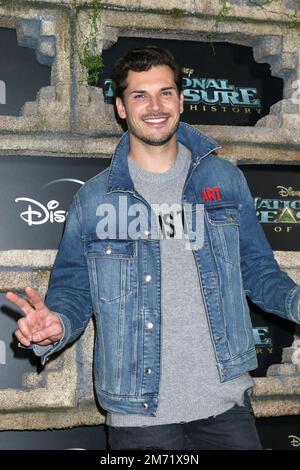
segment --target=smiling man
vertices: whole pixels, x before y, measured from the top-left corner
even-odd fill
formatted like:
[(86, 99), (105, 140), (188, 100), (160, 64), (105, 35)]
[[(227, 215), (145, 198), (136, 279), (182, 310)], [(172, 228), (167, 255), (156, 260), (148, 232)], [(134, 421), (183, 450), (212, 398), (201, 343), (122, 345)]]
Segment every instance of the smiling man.
[[(32, 347), (45, 364), (49, 356), (80, 336), (93, 313), (96, 321), (96, 337), (94, 355), (95, 388), (100, 405), (106, 410), (110, 449), (261, 449), (249, 397), (253, 382), (248, 372), (257, 366), (255, 347), (246, 295), (265, 310), (299, 323), (300, 288), (279, 268), (256, 217), (252, 198), (242, 173), (232, 164), (213, 155), (218, 145), (190, 126), (179, 122), (183, 107), (180, 69), (169, 52), (158, 47), (150, 46), (130, 51), (117, 62), (113, 71), (117, 113), (127, 122), (128, 130), (121, 139), (113, 155), (110, 168), (96, 176), (78, 191), (70, 208), (65, 232), (55, 262), (45, 303), (31, 287), (25, 289), (30, 302), (10, 292), (6, 296), (23, 310), (25, 317), (19, 320), (16, 335), (23, 346)], [(108, 231), (98, 218), (111, 211), (118, 226)], [(136, 212), (137, 203), (142, 215), (134, 232), (124, 222)]]
[[(137, 146), (137, 150), (146, 146), (154, 147), (160, 147), (172, 140), (172, 146), (176, 145), (175, 133), (179, 124), (180, 114), (183, 110), (183, 93), (179, 93), (174, 81), (174, 75), (171, 69), (165, 66), (157, 66), (145, 72), (128, 71), (128, 82), (129, 86), (124, 91), (123, 100), (117, 96), (116, 103), (118, 113), (121, 118), (126, 120), (130, 136), (130, 140), (131, 146)], [(153, 154), (157, 153), (157, 149), (153, 149)]]

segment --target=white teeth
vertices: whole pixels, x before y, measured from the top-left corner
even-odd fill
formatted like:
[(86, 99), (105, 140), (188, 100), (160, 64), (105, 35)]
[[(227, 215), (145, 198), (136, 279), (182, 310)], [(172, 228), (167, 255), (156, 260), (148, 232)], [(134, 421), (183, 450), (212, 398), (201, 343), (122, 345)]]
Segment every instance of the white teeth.
[(143, 121), (153, 123), (158, 123), (162, 122), (166, 120), (166, 118), (153, 118), (151, 119), (146, 119)]

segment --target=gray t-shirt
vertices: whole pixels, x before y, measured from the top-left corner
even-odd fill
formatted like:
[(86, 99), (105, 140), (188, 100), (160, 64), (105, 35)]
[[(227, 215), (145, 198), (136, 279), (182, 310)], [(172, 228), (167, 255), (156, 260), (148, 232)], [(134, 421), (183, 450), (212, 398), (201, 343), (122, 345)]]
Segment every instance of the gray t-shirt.
[[(161, 374), (158, 409), (155, 416), (148, 416), (133, 414), (107, 413), (107, 424), (114, 426), (148, 426), (192, 421), (223, 413), (236, 404), (242, 405), (244, 391), (253, 386), (253, 381), (249, 374), (245, 374), (233, 380), (221, 383), (217, 369), (215, 356), (199, 283), (198, 273), (193, 253), (186, 245), (187, 240), (173, 237), (176, 227), (169, 222), (175, 219), (166, 213), (157, 222), (162, 234), (161, 246), (162, 298), (162, 329)], [(129, 169), (135, 188), (150, 205), (164, 204), (181, 208), (181, 198), (191, 159), (190, 151), (180, 143), (176, 162), (166, 173), (151, 173), (143, 170), (129, 157)], [(159, 212), (156, 206), (157, 217)], [(177, 217), (176, 221), (182, 219)]]

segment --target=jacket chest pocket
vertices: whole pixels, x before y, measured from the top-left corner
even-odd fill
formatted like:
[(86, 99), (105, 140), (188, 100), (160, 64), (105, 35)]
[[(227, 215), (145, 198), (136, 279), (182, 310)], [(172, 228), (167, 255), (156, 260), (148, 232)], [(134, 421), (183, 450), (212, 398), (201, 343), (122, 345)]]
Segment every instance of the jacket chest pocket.
[(239, 263), (240, 259), (239, 250), (239, 238), (240, 216), (239, 208), (237, 204), (228, 202), (229, 203), (222, 202), (222, 203), (209, 206), (205, 208), (208, 233), (214, 254), (231, 265)]
[(85, 241), (85, 252), (92, 286), (92, 290), (95, 295), (97, 300), (110, 303), (116, 301), (132, 292), (135, 286), (134, 270), (136, 255), (136, 242), (125, 240), (113, 240), (109, 239), (101, 240), (93, 240)]

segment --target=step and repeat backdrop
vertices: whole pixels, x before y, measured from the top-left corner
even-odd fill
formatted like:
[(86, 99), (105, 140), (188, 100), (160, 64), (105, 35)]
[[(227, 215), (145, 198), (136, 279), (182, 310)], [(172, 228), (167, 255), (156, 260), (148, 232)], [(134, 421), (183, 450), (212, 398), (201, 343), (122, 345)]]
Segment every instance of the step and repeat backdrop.
[(50, 85), (51, 69), (44, 65), (39, 64), (36, 59), (35, 50), (19, 46), (17, 40), (16, 32), (14, 29), (0, 28), (0, 115), (9, 115), (18, 116), (23, 105), (28, 101), (35, 101), (37, 93), (41, 87)]
[[(239, 165), (248, 182), (254, 201), (257, 216), (264, 230), (268, 240), (273, 250), (292, 251), (300, 251), (300, 166), (276, 165)], [(254, 329), (254, 334), (259, 362), (259, 367), (253, 372), (253, 376), (265, 376), (267, 368), (272, 364), (281, 362), (281, 348), (290, 346), (293, 341), (295, 327), (293, 323), (276, 316), (265, 313), (254, 304), (249, 301)]]
[(150, 44), (168, 48), (182, 67), (183, 75), (184, 111), (182, 115), (182, 120), (191, 124), (252, 126), (261, 118), (269, 113), (270, 107), (282, 98), (283, 83), (282, 79), (271, 76), (269, 64), (259, 64), (254, 61), (252, 48), (229, 43), (202, 43), (191, 41), (184, 41), (132, 38), (121, 37), (111, 48), (104, 50), (102, 54), (105, 66), (99, 81), (99, 85), (103, 90), (106, 102), (113, 103), (113, 90), (111, 76), (112, 69), (116, 60), (130, 49)]
[[(283, 80), (271, 76), (269, 64), (255, 64), (251, 48), (225, 43), (201, 43), (189, 41), (155, 40), (132, 38), (120, 38), (118, 42), (103, 54), (105, 68), (97, 85), (103, 89), (106, 102), (112, 104), (114, 99), (111, 78), (111, 70), (116, 59), (132, 47), (148, 44), (158, 44), (171, 50), (183, 69), (184, 106), (183, 121), (193, 124), (251, 126), (269, 112), (270, 106), (282, 98)], [(88, 180), (109, 165), (109, 160), (97, 158), (89, 159), (71, 156), (52, 158), (46, 156), (10, 155), (0, 155), (0, 209), (1, 223), (0, 250), (25, 249), (56, 249), (61, 238), (69, 205), (75, 192)], [(274, 250), (300, 251), (300, 166), (240, 165), (246, 177), (253, 195), (257, 215)], [(17, 46), (15, 30), (0, 28), (0, 43), (6, 45), (0, 49), (0, 115), (18, 115), (23, 104), (34, 99), (40, 87), (49, 85), (51, 69), (37, 63), (33, 50)], [(22, 432), (0, 432), (0, 449), (60, 449), (69, 448), (106, 449), (106, 434), (103, 426), (58, 431)], [(39, 363), (36, 358), (19, 349), (13, 335), (20, 313), (0, 294), (0, 389), (21, 388), (22, 373), (39, 369)], [(294, 324), (264, 313), (256, 306), (249, 302), (253, 323), (253, 331), (260, 365), (253, 375), (263, 377), (269, 365), (280, 362), (282, 348), (290, 346), (293, 340)], [(272, 449), (300, 449), (300, 419), (296, 416), (257, 420), (264, 448)]]

